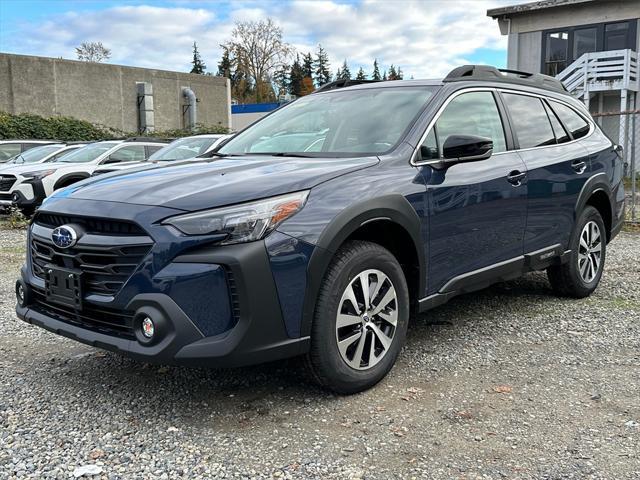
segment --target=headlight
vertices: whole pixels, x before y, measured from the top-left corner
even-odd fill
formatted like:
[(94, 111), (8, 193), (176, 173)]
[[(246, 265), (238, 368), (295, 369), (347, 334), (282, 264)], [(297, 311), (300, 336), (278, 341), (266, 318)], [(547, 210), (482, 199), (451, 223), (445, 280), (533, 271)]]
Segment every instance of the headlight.
[(49, 175), (53, 174), (57, 170), (53, 169), (51, 170), (38, 171), (30, 172), (26, 172), (21, 174), (24, 178), (29, 179), (41, 179)]
[(248, 242), (261, 239), (274, 229), (279, 224), (302, 209), (306, 201), (309, 191), (303, 191), (252, 202), (177, 216), (165, 220), (163, 224), (171, 225), (187, 235), (227, 234), (227, 238), (219, 243), (226, 244)]

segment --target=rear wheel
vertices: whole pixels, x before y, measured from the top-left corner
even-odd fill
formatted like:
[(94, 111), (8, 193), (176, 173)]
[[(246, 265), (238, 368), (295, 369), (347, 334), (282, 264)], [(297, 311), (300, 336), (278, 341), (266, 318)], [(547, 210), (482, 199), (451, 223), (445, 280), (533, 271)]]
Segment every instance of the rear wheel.
[(401, 267), (393, 255), (381, 246), (370, 242), (350, 242), (340, 249), (330, 265), (320, 290), (312, 328), (311, 349), (307, 357), (307, 363), (315, 379), (322, 385), (340, 393), (353, 393), (367, 389), (381, 380), (393, 366), (405, 339), (409, 313), (409, 300), (407, 284)]
[(576, 223), (576, 227), (570, 242), (570, 247), (571, 252), (569, 261), (561, 265), (550, 267), (547, 271), (548, 277), (554, 291), (560, 295), (581, 298), (588, 296), (595, 290), (598, 285), (602, 275), (606, 254), (606, 232), (603, 220), (598, 210), (591, 206), (587, 206), (580, 215)]

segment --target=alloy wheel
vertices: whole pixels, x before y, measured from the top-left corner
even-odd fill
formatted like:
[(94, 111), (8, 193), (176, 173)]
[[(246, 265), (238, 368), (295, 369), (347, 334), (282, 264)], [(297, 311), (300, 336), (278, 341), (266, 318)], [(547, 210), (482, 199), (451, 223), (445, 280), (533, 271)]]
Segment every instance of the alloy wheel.
[(602, 237), (600, 228), (595, 221), (588, 221), (584, 227), (580, 236), (580, 241), (578, 249), (578, 269), (582, 280), (586, 283), (592, 282), (596, 277), (600, 269), (602, 253)]
[(390, 349), (396, 330), (398, 318), (398, 304), (396, 290), (388, 276), (378, 269), (368, 269), (355, 276), (347, 286), (340, 300), (336, 322), (336, 339), (339, 351), (343, 360), (351, 367), (358, 370), (366, 370), (371, 368), (382, 360)]

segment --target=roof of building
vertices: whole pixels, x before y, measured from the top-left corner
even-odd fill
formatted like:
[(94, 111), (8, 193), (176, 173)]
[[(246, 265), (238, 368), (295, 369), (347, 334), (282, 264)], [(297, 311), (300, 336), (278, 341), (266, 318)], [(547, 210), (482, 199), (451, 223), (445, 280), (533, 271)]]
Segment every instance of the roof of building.
[(538, 1), (525, 3), (521, 4), (490, 9), (487, 12), (487, 16), (495, 18), (530, 12), (552, 8), (570, 6), (576, 4), (590, 2), (599, 0), (540, 0)]

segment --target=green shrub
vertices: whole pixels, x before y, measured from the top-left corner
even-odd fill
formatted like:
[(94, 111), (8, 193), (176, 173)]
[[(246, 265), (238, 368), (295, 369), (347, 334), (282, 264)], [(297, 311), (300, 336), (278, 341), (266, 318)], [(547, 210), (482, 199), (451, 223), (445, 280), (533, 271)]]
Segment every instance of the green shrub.
[[(26, 113), (20, 114), (11, 114), (0, 111), (0, 139), (46, 139), (68, 141), (81, 141), (104, 140), (140, 136), (136, 133), (126, 132), (102, 125), (95, 125), (89, 122), (69, 117), (56, 116), (47, 118), (41, 116)], [(215, 126), (198, 125), (194, 131), (188, 130), (175, 130), (159, 131), (143, 135), (160, 138), (174, 138), (187, 136), (195, 134), (216, 133), (228, 133), (228, 129), (219, 125)]]

